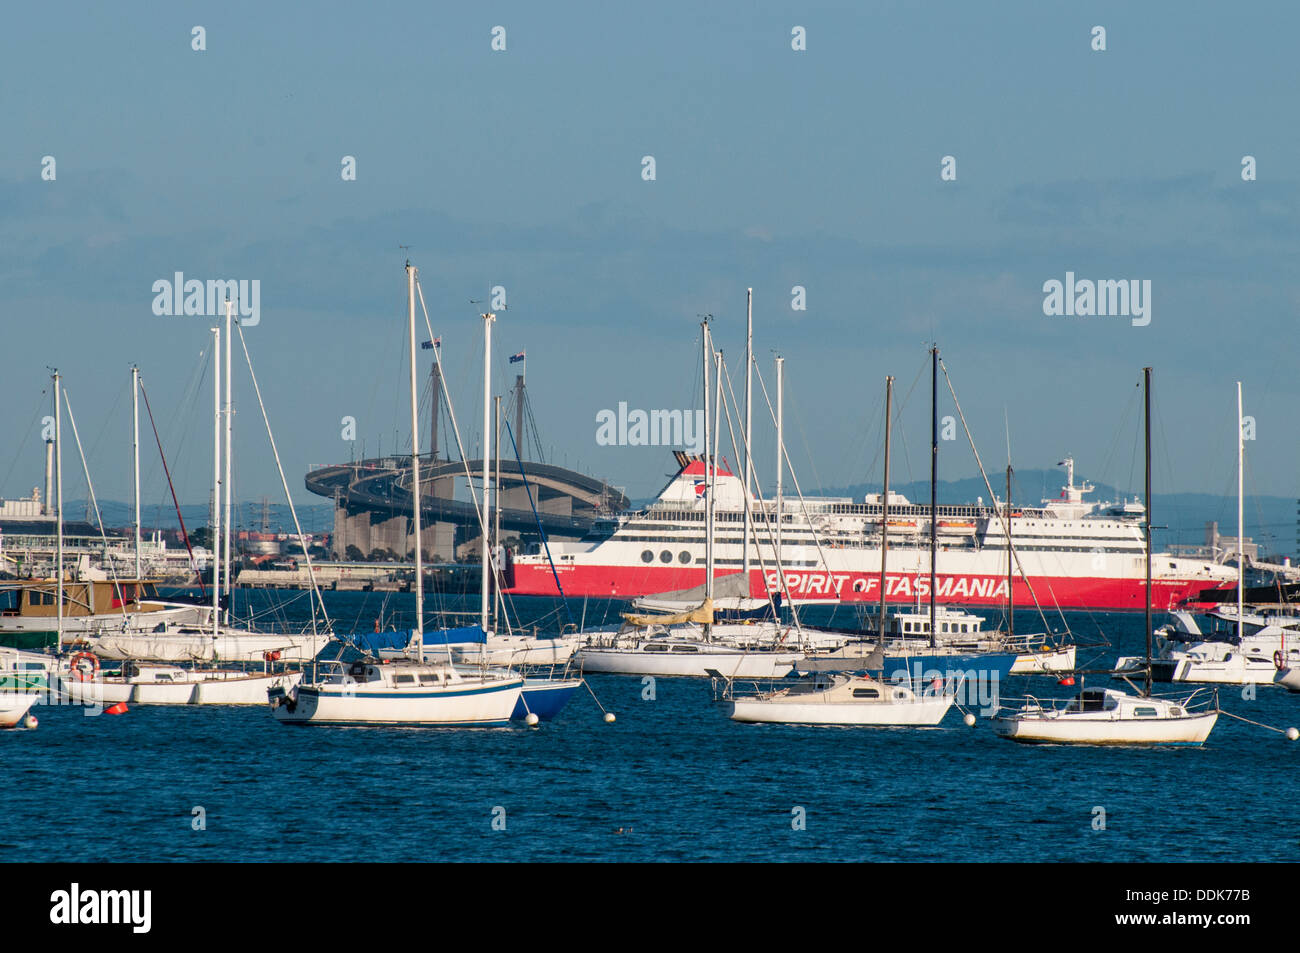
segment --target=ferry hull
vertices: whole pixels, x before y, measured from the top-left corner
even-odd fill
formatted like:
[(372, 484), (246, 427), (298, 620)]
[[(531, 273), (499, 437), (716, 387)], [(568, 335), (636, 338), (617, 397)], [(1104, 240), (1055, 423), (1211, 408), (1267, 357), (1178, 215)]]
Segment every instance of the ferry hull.
[[(617, 599), (629, 599), (700, 586), (706, 581), (703, 569), (680, 567), (593, 565), (571, 563), (554, 567), (566, 596)], [(1145, 608), (1146, 586), (1144, 578), (1042, 575), (1029, 579), (1037, 599), (1065, 609), (1120, 611), (1141, 611)], [(878, 571), (789, 572), (785, 574), (790, 597), (799, 602), (879, 603)], [(1002, 608), (1007, 603), (1006, 573), (939, 573), (936, 600), (941, 604)], [(509, 591), (514, 595), (553, 596), (560, 595), (550, 566), (515, 561), (515, 586)], [(1215, 581), (1203, 578), (1155, 579), (1152, 591), (1153, 606), (1169, 608), (1213, 585)], [(886, 603), (912, 606), (918, 597), (928, 598), (928, 578), (890, 574)], [(765, 599), (767, 590), (761, 571), (751, 570), (750, 596)], [(1033, 602), (1028, 584), (1016, 579), (1013, 594), (1017, 604), (1028, 605)]]

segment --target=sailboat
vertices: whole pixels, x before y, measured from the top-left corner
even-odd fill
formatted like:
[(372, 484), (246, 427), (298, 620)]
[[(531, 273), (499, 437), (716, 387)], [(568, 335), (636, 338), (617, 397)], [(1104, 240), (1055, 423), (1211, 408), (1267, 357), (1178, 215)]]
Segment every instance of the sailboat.
[[(283, 669), (284, 662), (311, 660), (328, 639), (327, 633), (267, 633), (233, 628), (223, 616), (222, 585), (224, 579), (228, 610), (230, 592), (232, 411), (231, 398), (231, 340), (233, 336), (233, 302), (226, 300), (224, 407), (221, 368), (221, 327), (213, 327), (214, 433), (213, 439), (214, 551), (211, 604), (203, 624), (162, 622), (149, 631), (105, 633), (78, 643), (82, 650), (59, 666), (60, 688), (73, 700), (89, 704), (113, 704), (120, 701), (169, 705), (264, 705), (268, 690), (293, 687), (303, 675)], [(136, 557), (139, 562), (139, 522), (138, 401), (133, 399), (133, 444), (135, 448), (136, 514)], [(141, 388), (138, 369), (132, 368), (132, 388), (137, 396)], [(116, 669), (101, 669), (100, 660), (121, 662)], [(229, 664), (259, 662), (261, 670)], [(225, 532), (222, 536), (222, 492), (224, 488)], [(224, 417), (225, 451), (221, 448)], [(68, 409), (75, 437), (75, 420)]]
[(1145, 428), (1145, 512), (1144, 516), (1147, 586), (1145, 624), (1146, 642), (1144, 687), (1133, 695), (1117, 689), (1083, 689), (1073, 698), (1048, 705), (1033, 697), (1027, 697), (1018, 709), (998, 713), (992, 720), (995, 734), (1019, 742), (1103, 745), (1203, 745), (1218, 720), (1217, 698), (1201, 690), (1176, 698), (1162, 698), (1151, 695), (1151, 653), (1152, 637), (1151, 614), (1151, 412), (1150, 393), (1151, 367), (1144, 367)]
[[(1213, 616), (1233, 623), (1233, 633), (1221, 638), (1205, 637), (1186, 613), (1174, 613), (1178, 629), (1165, 630), (1155, 674), (1159, 679), (1174, 682), (1233, 684), (1287, 684), (1277, 676), (1279, 671), (1300, 664), (1300, 634), (1293, 629), (1300, 623), (1294, 616), (1262, 616), (1247, 612), (1244, 602), (1244, 441), (1242, 429), (1242, 384), (1237, 381), (1237, 598), (1235, 611), (1220, 609)], [(1119, 660), (1117, 668), (1133, 667), (1139, 660), (1128, 657)]]
[(714, 519), (716, 495), (718, 420), (710, 415), (711, 365), (717, 368), (717, 398), (714, 410), (720, 410), (722, 395), (722, 355), (713, 353), (708, 318), (701, 323), (703, 356), (705, 447), (702, 459), (704, 474), (703, 516), (706, 528), (706, 572), (702, 601), (681, 611), (655, 614), (625, 613), (621, 627), (588, 630), (578, 657), (585, 672), (663, 676), (722, 676), (728, 678), (776, 678), (789, 673), (803, 653), (788, 649), (775, 641), (746, 645), (715, 637)]
[[(291, 689), (272, 689), (267, 695), (274, 718), (282, 724), (404, 724), (428, 726), (487, 726), (508, 724), (519, 703), (524, 685), (523, 677), (512, 672), (483, 668), (476, 672), (461, 670), (448, 658), (444, 661), (426, 660), (423, 626), (423, 563), (421, 537), (418, 398), (415, 311), (416, 268), (406, 262), (408, 302), (411, 418), (412, 425), (411, 484), (416, 603), (415, 626), (410, 642), (414, 657), (383, 661), (370, 657), (346, 664), (339, 660), (317, 664), (314, 678)], [(485, 326), (489, 328), (494, 315), (485, 315)]]
[[(929, 538), (929, 613), (921, 613), (919, 586), (917, 610), (886, 610), (886, 568), (889, 549), (890, 497), (887, 473), (882, 496), (880, 598), (879, 613), (874, 623), (875, 639), (864, 637), (833, 652), (813, 654), (799, 664), (799, 670), (811, 672), (856, 671), (867, 667), (868, 657), (881, 662), (882, 676), (887, 680), (913, 680), (928, 672), (962, 672), (991, 684), (1010, 675), (1018, 656), (999, 645), (977, 640), (979, 618), (956, 608), (937, 605), (937, 512), (938, 410), (937, 405), (938, 347), (931, 346), (931, 412), (932, 422)], [(887, 455), (892, 421), (886, 420), (886, 451)], [(887, 407), (892, 405), (892, 382), (887, 391)]]
[[(728, 702), (730, 719), (742, 722), (827, 725), (934, 726), (942, 720), (955, 700), (954, 686), (942, 682), (919, 695), (905, 678), (893, 679), (891, 685), (868, 675), (822, 675), (799, 680), (785, 686), (748, 695), (737, 695), (732, 682), (724, 699)], [(886, 411), (884, 471), (884, 493), (888, 495), (893, 377), (886, 377)], [(884, 666), (884, 628), (878, 634), (875, 658), (865, 661), (865, 668)], [(881, 574), (881, 613), (884, 618), (885, 590), (883, 585), (887, 547), (882, 547)]]

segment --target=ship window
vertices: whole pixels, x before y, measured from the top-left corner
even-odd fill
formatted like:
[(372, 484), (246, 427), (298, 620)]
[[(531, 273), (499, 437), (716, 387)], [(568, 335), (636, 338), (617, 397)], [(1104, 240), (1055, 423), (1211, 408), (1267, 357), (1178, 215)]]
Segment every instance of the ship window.
[(1172, 707), (1170, 711), (1172, 717), (1182, 717), (1183, 713), (1182, 709), (1176, 707)]
[(679, 555), (679, 560), (683, 565), (691, 563), (691, 553), (687, 551), (682, 551)]
[(907, 633), (912, 631), (912, 623), (908, 622), (903, 622), (903, 632)]
[(677, 645), (672, 647), (672, 652), (683, 653), (696, 653), (699, 651), (698, 647), (691, 645)]
[(641, 554), (641, 558), (644, 563), (650, 563), (654, 560), (654, 556), (651, 550), (646, 550)]
[(875, 699), (880, 697), (879, 691), (875, 689), (865, 688), (855, 688), (853, 691), (853, 698)]
[(673, 559), (672, 553), (668, 550), (663, 550), (660, 555), (661, 562), (665, 564), (670, 564)]
[(395, 675), (394, 680), (395, 684), (415, 684), (415, 676), (411, 675)]
[(420, 677), (420, 683), (423, 685), (435, 685), (439, 684), (440, 678), (435, 672), (430, 674), (422, 674)]
[(1153, 707), (1138, 707), (1133, 710), (1136, 717), (1157, 717), (1157, 710)]
[(650, 643), (644, 646), (644, 652), (667, 652), (669, 649), (667, 645)]

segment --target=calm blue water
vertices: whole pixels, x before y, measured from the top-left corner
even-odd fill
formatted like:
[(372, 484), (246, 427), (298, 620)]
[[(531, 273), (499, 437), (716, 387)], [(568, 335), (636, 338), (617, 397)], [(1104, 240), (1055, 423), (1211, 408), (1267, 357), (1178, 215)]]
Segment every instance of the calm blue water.
[[(267, 709), (135, 709), (122, 716), (87, 717), (77, 708), (40, 707), (38, 730), (0, 732), (0, 860), (136, 861), (504, 861), (553, 860), (1192, 861), (1295, 860), (1300, 846), (1291, 821), (1300, 786), (1300, 743), (1223, 718), (1201, 750), (1103, 750), (1023, 747), (994, 737), (985, 723), (967, 729), (954, 710), (947, 727), (926, 731), (737, 725), (712, 705), (705, 680), (658, 680), (656, 700), (643, 700), (640, 679), (595, 675), (589, 683), (619, 721), (607, 726), (589, 695), (579, 695), (556, 721), (544, 727), (479, 730), (289, 728), (274, 723)], [(1273, 725), (1300, 724), (1300, 697), (1262, 688), (1253, 702), (1225, 690), (1224, 708)], [(1102, 626), (1125, 651), (1141, 648), (1142, 617), (1070, 615), (1071, 625), (1085, 638)], [(343, 623), (370, 629), (382, 599), (374, 595), (338, 594), (326, 598)], [(1052, 679), (1016, 679), (1005, 693), (1066, 694)], [(519, 606), (525, 619), (550, 614), (556, 604), (533, 599)], [(1094, 807), (1105, 808), (1106, 831), (1093, 830)], [(195, 806), (206, 811), (206, 830), (192, 830)], [(791, 828), (796, 806), (805, 810), (806, 830)], [(505, 831), (492, 829), (495, 808), (505, 808)], [(391, 596), (388, 606), (409, 607), (409, 596)]]

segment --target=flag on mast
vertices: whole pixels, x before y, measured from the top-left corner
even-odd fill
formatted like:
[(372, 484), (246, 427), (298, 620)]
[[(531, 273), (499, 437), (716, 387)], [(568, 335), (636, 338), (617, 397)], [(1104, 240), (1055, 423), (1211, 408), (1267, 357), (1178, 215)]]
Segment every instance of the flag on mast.
[(516, 354), (512, 355), (508, 361), (512, 364), (525, 361), (525, 351), (521, 351)]

